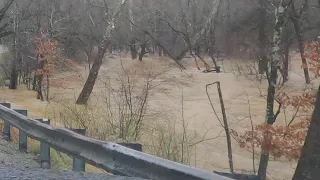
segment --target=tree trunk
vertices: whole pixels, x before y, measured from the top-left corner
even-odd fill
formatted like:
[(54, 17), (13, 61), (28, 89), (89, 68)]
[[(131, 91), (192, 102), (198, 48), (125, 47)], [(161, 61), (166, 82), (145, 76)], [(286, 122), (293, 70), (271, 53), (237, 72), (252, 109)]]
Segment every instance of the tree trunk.
[(19, 76), (17, 67), (18, 61), (18, 57), (19, 49), (18, 51), (19, 33), (19, 25), (18, 20), (19, 20), (18, 16), (17, 3), (15, 3), (15, 13), (13, 19), (13, 21), (14, 27), (13, 27), (15, 35), (14, 40), (14, 45), (13, 43), (14, 48), (14, 52), (15, 54), (14, 59), (12, 63), (12, 68), (10, 80), (10, 84), (9, 89), (17, 89), (18, 81), (18, 76)]
[[(280, 47), (282, 31), (285, 24), (285, 18), (284, 9), (287, 8), (284, 4), (283, 0), (281, 2), (279, 6), (276, 10), (276, 23), (273, 32), (273, 40), (272, 55), (270, 65), (270, 71), (271, 72), (267, 71), (268, 79), (268, 89), (267, 102), (265, 122), (268, 126), (273, 125), (276, 119), (277, 114), (275, 116), (274, 111), (275, 91), (277, 82), (277, 73), (278, 67), (281, 62), (281, 51)], [(262, 180), (266, 180), (266, 174), (268, 165), (271, 141), (271, 137), (270, 133), (267, 128), (264, 133), (264, 143), (261, 148), (262, 149), (260, 158), (260, 162), (258, 171), (258, 175)]]
[(219, 67), (215, 58), (213, 54), (210, 54), (211, 59), (215, 67), (216, 71), (216, 73), (220, 73), (221, 72), (220, 67)]
[(143, 57), (146, 53), (146, 44), (144, 43), (142, 44), (141, 45), (141, 50), (139, 54), (139, 61), (142, 61)]
[(111, 55), (113, 53), (113, 49), (112, 45), (109, 45), (108, 47), (108, 51)]
[[(34, 70), (34, 74), (32, 86), (33, 86), (32, 89), (33, 91), (37, 91), (38, 92), (37, 84), (38, 80), (37, 70), (39, 61), (39, 56), (36, 57), (36, 62), (35, 62), (37, 66)], [(41, 5), (37, 4), (37, 8), (36, 15), (37, 13), (36, 19), (37, 17), (37, 35), (40, 35), (41, 31), (41, 19), (40, 10), (40, 6)], [(37, 98), (39, 99), (38, 96)]]
[[(215, 15), (216, 18), (210, 21), (210, 27), (208, 32), (207, 35), (206, 39), (208, 39), (207, 44), (207, 49), (208, 53), (212, 60), (215, 67), (217, 73), (221, 72), (220, 71), (220, 67), (217, 64), (215, 57), (214, 57), (217, 52), (216, 43), (217, 43), (216, 38), (216, 27), (217, 27), (219, 14), (221, 10), (220, 6), (222, 2), (222, 0), (220, 0)], [(229, 1), (228, 2), (229, 4)]]
[[(290, 19), (292, 19), (294, 26), (296, 34), (298, 44), (301, 58), (302, 62), (302, 66), (304, 71), (305, 80), (306, 84), (310, 84), (310, 79), (309, 75), (307, 62), (306, 59), (304, 52), (303, 38), (302, 35), (300, 23), (298, 18), (297, 17), (293, 17)], [(293, 9), (294, 11), (294, 8)]]
[(167, 52), (163, 50), (163, 47), (162, 50), (163, 56), (167, 57), (168, 55), (168, 53)]
[(18, 74), (16, 64), (15, 62), (17, 61), (15, 59), (12, 65), (12, 69), (10, 79), (10, 84), (9, 89), (17, 89), (18, 79)]
[(133, 60), (135, 60), (137, 57), (137, 51), (135, 47), (136, 45), (135, 40), (132, 40), (130, 43), (130, 51), (132, 59)]
[(131, 36), (130, 47), (130, 49), (132, 60), (135, 60), (137, 58), (137, 54), (136, 45), (134, 34), (134, 28), (132, 22), (133, 24), (134, 23), (134, 19), (132, 11), (133, 5), (133, 0), (128, 0), (128, 12), (129, 18), (132, 23), (130, 23), (129, 22)]
[(37, 75), (37, 89), (36, 87), (37, 93), (37, 99), (41, 99), (39, 100), (44, 101), (42, 90), (42, 87), (43, 75)]
[(36, 87), (37, 85), (36, 84), (37, 80), (37, 76), (35, 71), (34, 74), (32, 86), (33, 86), (32, 89), (34, 91), (36, 91)]
[(232, 54), (232, 46), (230, 36), (231, 38), (231, 33), (229, 27), (230, 29), (230, 12), (231, 14), (230, 9), (230, 0), (227, 0), (227, 20), (225, 28), (226, 26), (226, 35), (225, 40), (226, 38), (226, 42), (227, 48), (226, 46), (227, 52), (228, 53), (226, 53), (228, 57)]
[(155, 46), (152, 42), (151, 47), (151, 54), (154, 55), (156, 50), (156, 44)]
[[(94, 86), (101, 66), (104, 58), (104, 55), (108, 47), (110, 47), (111, 43), (110, 44), (112, 37), (115, 26), (113, 25), (108, 25), (110, 26), (107, 26), (104, 34), (107, 35), (103, 37), (103, 40), (100, 46), (98, 46), (98, 52), (97, 56), (96, 56), (91, 68), (87, 79), (85, 84), (76, 102), (76, 104), (87, 104), (90, 96), (92, 92)], [(126, 4), (127, 0), (122, 0), (113, 16), (111, 22), (108, 24), (117, 24), (120, 15), (124, 5)], [(108, 14), (107, 12), (106, 15)]]
[(284, 55), (283, 62), (283, 66), (281, 70), (280, 68), (281, 72), (280, 70), (283, 80), (282, 85), (289, 80), (289, 50), (292, 43), (292, 31), (293, 33), (291, 26), (288, 26), (288, 25), (284, 28), (283, 33), (283, 37), (282, 35), (283, 41), (282, 39)]
[(215, 42), (216, 44), (215, 38), (216, 38), (215, 34), (215, 30), (210, 30), (209, 39), (211, 39), (209, 43), (209, 49), (210, 47), (209, 54), (214, 65), (217, 73), (220, 73), (220, 68), (217, 63), (215, 56), (214, 58), (215, 52)]
[(163, 50), (162, 52), (162, 48), (158, 46), (157, 50), (158, 48), (158, 55), (161, 56), (162, 56)]
[[(258, 63), (259, 73), (260, 74), (264, 74), (266, 72), (268, 63), (266, 62), (268, 61), (267, 57), (264, 52), (263, 52), (262, 53), (260, 48)], [(265, 50), (262, 50), (262, 52), (263, 51)]]
[(76, 104), (87, 104), (88, 101), (91, 94), (97, 78), (98, 76), (99, 71), (103, 61), (104, 55), (106, 50), (105, 47), (100, 47), (99, 45), (98, 50), (98, 54), (94, 61), (91, 69), (90, 70), (89, 75), (83, 88), (76, 102)]
[(289, 51), (290, 45), (289, 43), (285, 43), (284, 50), (284, 57), (282, 74), (283, 78), (283, 84), (288, 81), (289, 63)]
[(49, 92), (50, 88), (50, 80), (49, 75), (46, 75), (47, 84), (46, 95), (46, 101), (49, 101), (49, 94), (50, 90)]
[(312, 180), (319, 179), (320, 175), (320, 120), (320, 87), (319, 85), (316, 102), (312, 117), (311, 123), (309, 127), (308, 131), (303, 148), (302, 149), (300, 159), (299, 159), (295, 173), (293, 177), (293, 180)]
[(265, 0), (260, 0), (260, 12), (259, 31), (259, 49), (258, 64), (259, 74), (264, 74), (267, 70), (268, 61), (266, 52), (267, 48), (267, 38), (268, 38), (266, 33), (265, 26), (267, 21), (266, 20), (266, 9)]

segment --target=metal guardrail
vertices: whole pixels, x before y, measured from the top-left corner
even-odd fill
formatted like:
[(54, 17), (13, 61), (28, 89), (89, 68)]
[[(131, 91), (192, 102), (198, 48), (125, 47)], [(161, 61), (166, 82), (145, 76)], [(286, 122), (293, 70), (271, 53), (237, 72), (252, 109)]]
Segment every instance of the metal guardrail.
[(50, 163), (48, 148), (51, 147), (61, 152), (71, 155), (74, 159), (83, 160), (87, 163), (105, 170), (115, 175), (135, 177), (146, 179), (165, 180), (175, 179), (192, 180), (200, 179), (217, 180), (232, 180), (224, 176), (188, 166), (140, 152), (112, 142), (108, 142), (90, 138), (67, 129), (61, 128), (54, 128), (42, 121), (32, 119), (15, 111), (10, 109), (10, 107), (7, 103), (7, 107), (3, 106), (4, 104), (0, 106), (0, 119), (4, 121), (4, 135), (10, 137), (10, 125), (19, 129), (19, 149), (22, 151), (27, 152), (26, 136), (37, 140), (41, 142), (41, 146), (44, 151), (41, 157), (42, 162)]

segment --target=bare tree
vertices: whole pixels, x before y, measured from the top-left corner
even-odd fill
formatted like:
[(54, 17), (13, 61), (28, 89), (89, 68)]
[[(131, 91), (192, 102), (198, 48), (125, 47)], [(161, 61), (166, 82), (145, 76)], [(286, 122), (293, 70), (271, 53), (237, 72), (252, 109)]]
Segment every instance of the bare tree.
[[(15, 28), (14, 31), (11, 31), (7, 30), (11, 23), (7, 21), (6, 20), (6, 13), (12, 4), (13, 4), (14, 0), (6, 0), (5, 2), (4, 0), (4, 5), (0, 10), (0, 21), (2, 24), (0, 28), (0, 38), (2, 38), (4, 37), (15, 33), (15, 42), (14, 49), (18, 46), (16, 46), (17, 44), (17, 32)], [(16, 69), (17, 69), (16, 64), (17, 56), (14, 58), (14, 62), (12, 62), (11, 76), (10, 80), (10, 84), (9, 88), (12, 89), (16, 89), (17, 87), (17, 83), (18, 77)], [(16, 27), (17, 23), (16, 23), (18, 18), (14, 18), (14, 27)], [(17, 55), (19, 54), (15, 54)]]
[(20, 21), (19, 14), (19, 7), (16, 2), (15, 5), (13, 19), (13, 30), (15, 34), (14, 38), (13, 47), (14, 48), (12, 48), (15, 55), (12, 64), (10, 80), (10, 84), (9, 89), (17, 89), (18, 81), (18, 63), (20, 59), (19, 44), (19, 34), (20, 36), (19, 27), (20, 23), (18, 22)]
[(267, 10), (267, 1), (263, 0), (260, 0), (260, 8), (259, 6), (260, 14), (259, 33), (259, 51), (258, 60), (259, 74), (263, 74), (267, 71), (267, 67), (268, 61), (267, 56), (268, 40), (268, 36), (266, 32)]
[(98, 47), (98, 52), (97, 56), (94, 61), (89, 73), (89, 75), (83, 88), (76, 102), (78, 104), (87, 104), (88, 101), (91, 93), (95, 84), (101, 66), (103, 61), (105, 52), (106, 52), (107, 48), (111, 43), (111, 41), (112, 35), (117, 23), (122, 10), (127, 1), (128, 0), (122, 0), (115, 12), (111, 17), (109, 20), (108, 16), (110, 12), (109, 12), (108, 8), (109, 8), (107, 3), (108, 2), (104, 1), (106, 19), (104, 20), (109, 21), (106, 28), (105, 26), (105, 31), (104, 35), (103, 40), (99, 46)]
[(6, 20), (6, 13), (12, 4), (13, 4), (14, 0), (5, 0), (3, 5), (4, 5), (0, 10), (0, 22), (2, 25), (0, 27), (0, 38), (13, 34), (15, 32), (7, 30), (7, 27), (11, 24), (7, 21)]
[[(129, 44), (130, 48), (131, 56), (133, 60), (137, 58), (137, 53), (138, 53), (136, 49), (136, 42), (134, 34), (134, 28), (132, 24), (130, 23), (129, 23), (131, 35), (131, 39)], [(134, 20), (133, 11), (132, 13), (133, 9), (133, 2), (134, 1), (130, 0), (128, 2), (128, 15), (131, 22), (135, 22)]]
[(281, 73), (283, 80), (282, 85), (289, 80), (289, 55), (290, 47), (293, 41), (292, 37), (291, 36), (292, 33), (290, 27), (287, 25), (284, 29), (283, 33), (283, 37), (282, 37), (284, 58), (283, 59), (283, 67), (280, 69), (279, 70)]
[(308, 84), (310, 84), (310, 79), (308, 70), (308, 66), (304, 52), (304, 42), (301, 28), (301, 24), (300, 19), (303, 11), (306, 6), (307, 6), (308, 0), (305, 0), (304, 3), (303, 8), (299, 11), (296, 10), (294, 0), (292, 0), (293, 2), (291, 6), (291, 15), (290, 17), (294, 25), (294, 27), (298, 44), (302, 62), (302, 66), (304, 71), (305, 82)]
[[(288, 2), (284, 0), (281, 0), (279, 4), (275, 10), (275, 15), (276, 19), (274, 28), (273, 32), (272, 47), (272, 53), (269, 70), (267, 71), (268, 79), (268, 87), (267, 102), (265, 122), (268, 125), (273, 125), (277, 117), (280, 112), (281, 104), (278, 110), (275, 114), (274, 111), (275, 93), (277, 82), (277, 73), (281, 63), (282, 63), (281, 58), (282, 55), (280, 46), (281, 42), (281, 38), (286, 21), (287, 21), (288, 9), (292, 1)], [(266, 174), (268, 165), (270, 150), (271, 136), (267, 129), (264, 133), (264, 144), (262, 145), (262, 149), (260, 158), (260, 162), (258, 172), (258, 176), (262, 179), (266, 179)]]

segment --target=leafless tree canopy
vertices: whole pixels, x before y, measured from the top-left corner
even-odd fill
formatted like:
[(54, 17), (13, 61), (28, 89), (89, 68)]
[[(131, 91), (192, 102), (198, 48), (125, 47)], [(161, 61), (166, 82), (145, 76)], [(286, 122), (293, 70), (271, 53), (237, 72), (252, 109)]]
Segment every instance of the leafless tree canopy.
[[(125, 4), (121, 11), (119, 20), (115, 25), (115, 30), (112, 36), (112, 40), (107, 47), (109, 51), (134, 51), (139, 54), (155, 53), (164, 54), (179, 62), (186, 54), (193, 53), (205, 54), (211, 52), (216, 55), (226, 54), (228, 56), (237, 55), (250, 50), (255, 54), (259, 54), (259, 35), (262, 15), (266, 18), (264, 31), (266, 36), (264, 43), (270, 47), (272, 38), (272, 30), (274, 22), (274, 6), (278, 5), (278, 1), (261, 2), (257, 0), (232, 0), (228, 1), (216, 0), (187, 0), (169, 1), (153, 0), (149, 1), (143, 0), (136, 0)], [(67, 1), (57, 0), (24, 0), (13, 2), (8, 0), (3, 3), (0, 14), (1, 26), (0, 31), (2, 39), (8, 46), (12, 46), (12, 35), (14, 31), (18, 31), (21, 46), (19, 50), (26, 61), (32, 54), (32, 38), (41, 30), (46, 30), (50, 32), (50, 36), (63, 44), (64, 53), (70, 57), (79, 61), (93, 61), (96, 49), (103, 39), (106, 28), (118, 6), (118, 1), (96, 0), (71, 0)], [(318, 7), (318, 2), (314, 0), (309, 0), (306, 6), (304, 1), (295, 1), (295, 9), (300, 17), (301, 29), (304, 40), (312, 40), (317, 37), (319, 12)], [(14, 17), (18, 18), (19, 28), (14, 30)], [(297, 40), (291, 32), (293, 44)], [(292, 23), (288, 22), (287, 27), (292, 27)], [(262, 9), (266, 13), (261, 13)]]

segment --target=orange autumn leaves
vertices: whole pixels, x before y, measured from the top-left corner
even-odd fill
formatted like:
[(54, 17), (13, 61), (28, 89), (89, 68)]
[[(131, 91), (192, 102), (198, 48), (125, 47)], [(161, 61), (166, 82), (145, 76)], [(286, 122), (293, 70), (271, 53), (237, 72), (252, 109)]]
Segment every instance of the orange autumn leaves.
[[(236, 138), (241, 148), (245, 148), (251, 150), (253, 143), (255, 147), (266, 149), (268, 149), (270, 153), (273, 157), (278, 158), (284, 157), (290, 160), (297, 159), (299, 158), (301, 148), (302, 148), (307, 131), (310, 121), (307, 119), (294, 124), (288, 127), (287, 126), (275, 125), (269, 125), (263, 124), (255, 126), (253, 131), (246, 131), (244, 134), (240, 135), (232, 131), (234, 137)], [(270, 140), (270, 144), (266, 145), (265, 143), (264, 132), (267, 132), (268, 136)]]
[[(239, 134), (234, 131), (230, 131), (239, 144), (241, 148), (251, 150), (253, 144), (255, 148), (260, 148), (267, 149), (274, 158), (279, 158), (283, 157), (290, 160), (298, 159), (300, 155), (300, 151), (303, 145), (307, 131), (311, 121), (310, 116), (307, 115), (305, 116), (300, 115), (293, 118), (290, 117), (286, 125), (275, 125), (261, 124), (253, 127), (253, 132), (252, 130), (244, 132), (244, 134)], [(290, 108), (297, 110), (301, 112), (309, 114), (313, 109), (315, 101), (315, 94), (311, 93), (305, 93), (297, 95), (289, 95), (283, 92), (277, 95), (277, 101), (281, 103), (283, 109)], [(265, 140), (266, 134), (269, 139), (270, 144), (265, 144)]]
[(38, 56), (38, 63), (43, 63), (43, 66), (38, 67), (37, 72), (38, 75), (44, 75), (51, 76), (54, 70), (55, 62), (62, 58), (61, 52), (60, 51), (58, 47), (58, 43), (45, 37), (45, 36), (41, 34), (41, 35), (36, 37), (35, 40), (36, 45), (36, 49), (34, 53)]
[[(64, 69), (65, 67), (73, 72), (74, 72), (79, 76), (75, 76), (75, 77), (79, 77), (80, 71), (78, 67), (78, 65), (74, 60), (65, 58), (62, 53), (58, 45), (58, 42), (51, 39), (47, 38), (44, 32), (43, 31), (40, 35), (35, 38), (36, 49), (34, 52), (38, 58), (38, 67), (36, 70), (37, 75), (50, 77), (54, 74), (54, 70), (58, 68)], [(50, 81), (50, 85), (57, 88), (61, 89), (66, 89), (71, 85), (67, 83), (71, 82), (66, 80), (69, 78), (63, 77), (59, 77), (57, 78), (52, 78)], [(48, 87), (49, 85), (49, 81), (47, 80), (44, 85)], [(73, 78), (74, 82), (75, 78)]]
[(284, 92), (279, 92), (277, 95), (277, 101), (281, 103), (283, 108), (292, 107), (292, 108), (301, 110), (303, 112), (308, 112), (313, 109), (316, 100), (316, 96), (315, 94), (310, 92), (308, 93), (303, 93), (296, 95), (291, 95), (291, 96)]

